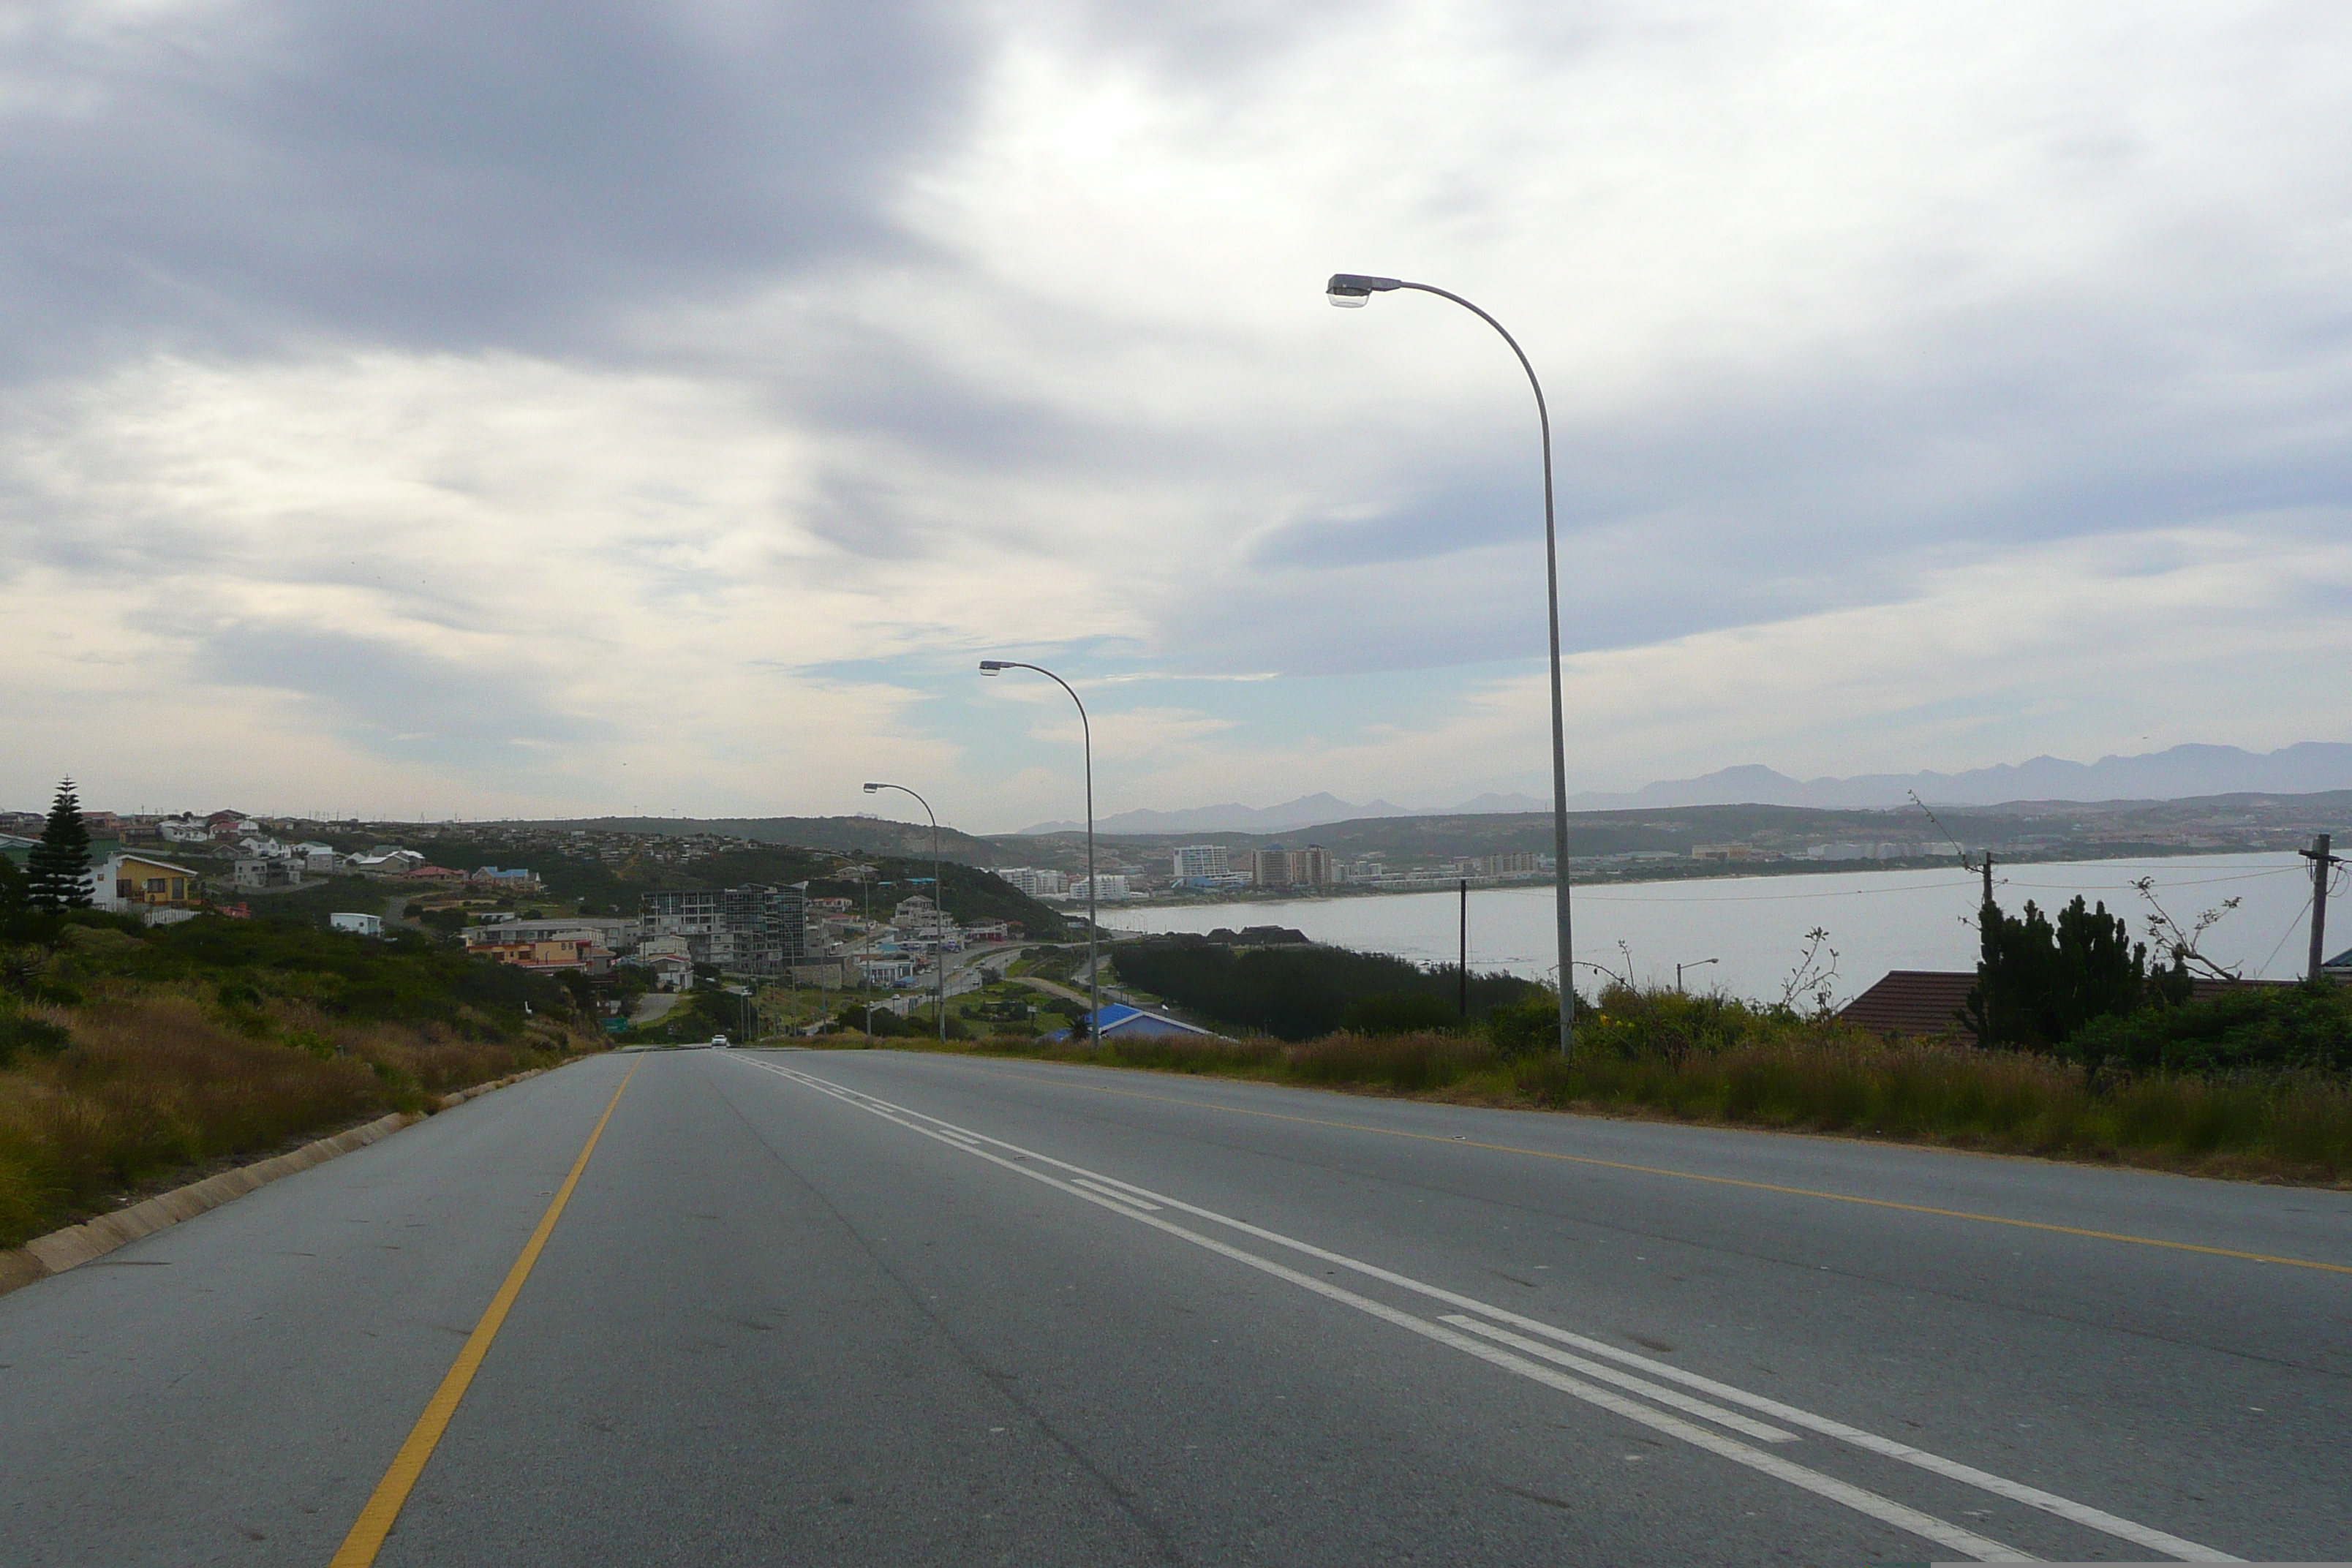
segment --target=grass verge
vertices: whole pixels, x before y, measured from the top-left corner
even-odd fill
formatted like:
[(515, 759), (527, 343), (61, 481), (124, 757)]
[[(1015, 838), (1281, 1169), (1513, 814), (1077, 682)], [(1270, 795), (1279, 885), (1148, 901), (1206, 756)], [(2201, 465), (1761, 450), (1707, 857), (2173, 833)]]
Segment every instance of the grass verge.
[[(0, 1077), (0, 1249), (110, 1208), (118, 1196), (180, 1171), (239, 1155), (259, 1156), (298, 1138), (320, 1135), (395, 1110), (419, 1111), (451, 1091), (564, 1058), (563, 1042), (547, 1032), (509, 1039), (467, 1037), (444, 1025), (340, 1021), (297, 1002), (268, 1002), (230, 1022), (217, 1003), (189, 989), (101, 999), (76, 1008), (37, 1008), (34, 1016), (65, 1032), (71, 1042), (55, 1054), (22, 1058)], [(255, 1010), (269, 1026), (256, 1029)]]
[[(1937, 1043), (1893, 1044), (1832, 1022), (1788, 1020), (1786, 1027), (1721, 1047), (1622, 1055), (1601, 1040), (1570, 1062), (1542, 1053), (1507, 1058), (1483, 1040), (1451, 1035), (1329, 1036), (1297, 1045), (1257, 1037), (1238, 1042), (1134, 1041), (1092, 1048), (1003, 1038), (947, 1043), (912, 1038), (871, 1042), (899, 1048), (1139, 1068), (1513, 1108), (1637, 1116), (1687, 1122), (1830, 1134), (2175, 1171), (2210, 1176), (2342, 1186), (2352, 1174), (2352, 1087), (2341, 1074), (2305, 1071), (2199, 1075), (2104, 1072), (2052, 1058)], [(832, 1037), (824, 1045), (866, 1044), (859, 1037)]]

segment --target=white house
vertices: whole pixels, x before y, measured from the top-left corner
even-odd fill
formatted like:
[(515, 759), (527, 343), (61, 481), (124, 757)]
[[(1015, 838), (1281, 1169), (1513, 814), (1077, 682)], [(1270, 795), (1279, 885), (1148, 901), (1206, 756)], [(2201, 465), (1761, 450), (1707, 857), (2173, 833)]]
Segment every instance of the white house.
[(258, 857), (243, 857), (235, 861), (235, 886), (243, 890), (265, 890), (295, 887), (299, 884), (299, 877), (284, 858), (266, 858)]
[(383, 917), (379, 914), (362, 912), (332, 912), (330, 917), (331, 928), (335, 931), (371, 937), (381, 937), (383, 933)]

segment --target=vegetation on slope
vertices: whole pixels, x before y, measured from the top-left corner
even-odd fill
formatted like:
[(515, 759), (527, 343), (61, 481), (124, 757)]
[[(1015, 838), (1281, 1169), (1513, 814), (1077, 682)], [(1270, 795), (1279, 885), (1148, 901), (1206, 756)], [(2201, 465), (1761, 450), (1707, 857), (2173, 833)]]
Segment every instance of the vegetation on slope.
[(414, 932), (376, 940), (320, 931), (296, 921), (205, 918), (150, 931), (127, 919), (90, 914), (28, 918), (0, 911), (0, 1246), (9, 1246), (105, 1207), (111, 1197), (215, 1161), (250, 1156), (392, 1110), (425, 1110), (438, 1096), (593, 1047), (574, 989), (545, 976), (477, 962)]

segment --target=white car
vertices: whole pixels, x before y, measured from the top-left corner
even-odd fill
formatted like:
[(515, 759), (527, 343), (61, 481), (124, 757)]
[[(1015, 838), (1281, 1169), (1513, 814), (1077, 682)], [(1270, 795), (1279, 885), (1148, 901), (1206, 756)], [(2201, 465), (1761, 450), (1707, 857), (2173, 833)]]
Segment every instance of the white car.
[(709, 1046), (713, 1048), (728, 1048), (730, 1043), (725, 1034), (714, 1035), (709, 1042)]

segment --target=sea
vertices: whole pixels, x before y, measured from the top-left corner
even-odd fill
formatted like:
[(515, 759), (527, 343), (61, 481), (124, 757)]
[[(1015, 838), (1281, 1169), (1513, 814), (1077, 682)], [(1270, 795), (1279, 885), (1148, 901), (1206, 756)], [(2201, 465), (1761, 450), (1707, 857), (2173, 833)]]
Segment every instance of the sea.
[[(1835, 999), (1849, 999), (1892, 969), (1962, 970), (1975, 967), (1979, 875), (1954, 868), (1739, 877), (1572, 889), (1571, 917), (1578, 986), (1588, 993), (1608, 973), (1648, 984), (1681, 984), (1688, 989), (1769, 1002), (1784, 999), (1815, 930)], [(2308, 961), (2309, 864), (2292, 852), (1997, 865), (1994, 898), (2012, 914), (2029, 900), (2052, 912), (2078, 893), (2124, 918), (2141, 940), (2158, 907), (2185, 928), (2208, 910), (2222, 911), (2202, 936), (2199, 951), (2252, 978), (2294, 977)], [(1103, 910), (1105, 926), (1124, 931), (1204, 933), (1220, 927), (1277, 925), (1297, 930), (1313, 941), (1431, 963), (1454, 963), (1459, 944), (1460, 895), (1447, 890)], [(1473, 889), (1468, 897), (1469, 966), (1549, 980), (1557, 973), (1553, 889), (1549, 886)], [(2330, 898), (2328, 954), (2352, 948), (2352, 900)], [(2154, 904), (2132, 884), (2151, 878)]]

